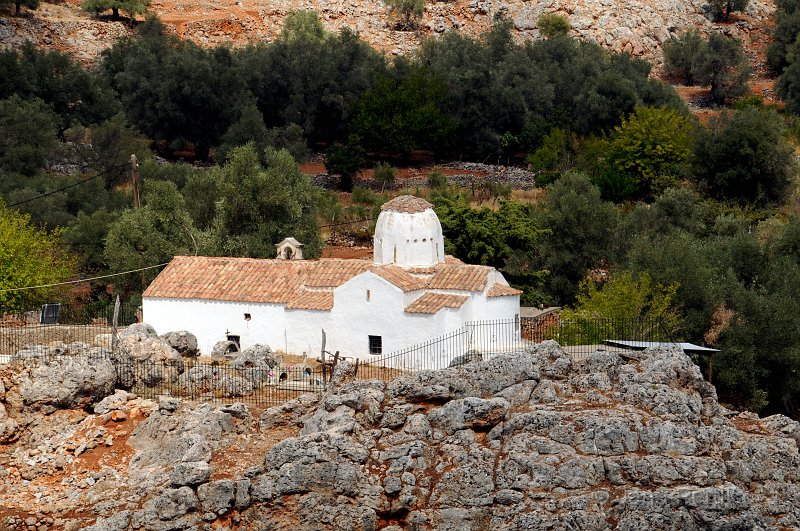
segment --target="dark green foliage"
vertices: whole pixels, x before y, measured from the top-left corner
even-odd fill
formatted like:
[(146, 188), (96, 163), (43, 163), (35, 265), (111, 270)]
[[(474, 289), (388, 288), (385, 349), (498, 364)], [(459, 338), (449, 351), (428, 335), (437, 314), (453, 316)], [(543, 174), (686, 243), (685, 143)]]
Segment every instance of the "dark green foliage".
[(687, 31), (678, 37), (674, 37), (664, 43), (663, 48), (665, 70), (668, 76), (680, 79), (683, 84), (688, 85), (694, 85), (695, 81), (696, 63), (706, 43), (697, 29), (692, 29)]
[(264, 122), (263, 116), (256, 106), (254, 102), (250, 102), (241, 106), (238, 119), (233, 122), (222, 137), (222, 143), (215, 151), (215, 158), (219, 161), (225, 161), (229, 152), (239, 146), (248, 143), (252, 143), (260, 153), (268, 144), (268, 138), (269, 134)]
[[(779, 8), (776, 14), (776, 25), (773, 31), (773, 36), (774, 42), (767, 48), (767, 63), (774, 73), (781, 74), (790, 63), (789, 58), (790, 52), (794, 45), (800, 32), (800, 12), (792, 7), (792, 12)], [(786, 8), (790, 8), (789, 3)]]
[(748, 93), (747, 80), (750, 72), (741, 44), (738, 40), (725, 36), (719, 33), (712, 33), (705, 45), (701, 49), (693, 65), (693, 76), (699, 84), (710, 85), (712, 102), (720, 105), (728, 103), (739, 97)]
[(541, 145), (526, 158), (530, 170), (536, 173), (536, 183), (541, 186), (545, 186), (555, 180), (562, 174), (570, 170), (573, 166), (577, 145), (576, 135), (562, 128), (553, 128), (544, 138)]
[(120, 106), (113, 93), (101, 78), (86, 70), (65, 54), (54, 51), (39, 50), (28, 41), (17, 51), (11, 50), (0, 53), (0, 100), (15, 94), (24, 99), (38, 98), (48, 104), (59, 117), (58, 126), (62, 130), (76, 123), (85, 125), (101, 122), (119, 112)]
[(350, 192), (353, 187), (353, 178), (364, 166), (366, 162), (366, 153), (361, 146), (359, 137), (351, 136), (346, 144), (335, 143), (330, 147), (326, 153), (325, 164), (328, 173), (340, 176), (339, 188), (343, 191)]
[(296, 124), (291, 123), (283, 127), (275, 127), (268, 130), (266, 138), (266, 145), (278, 149), (284, 149), (288, 151), (298, 163), (306, 162), (311, 157), (311, 151), (308, 145), (302, 128)]
[[(184, 197), (180, 194), (174, 183), (167, 181), (151, 181), (142, 189), (143, 208), (125, 210), (109, 227), (103, 257), (112, 271), (124, 271), (153, 265), (170, 261), (176, 255), (199, 254), (198, 234), (192, 223), (187, 211)], [(130, 288), (139, 291), (144, 289), (158, 272), (151, 270), (143, 272), (141, 276), (131, 275), (124, 277)]]
[(395, 181), (395, 168), (390, 165), (391, 164), (381, 162), (376, 165), (373, 170), (373, 178), (376, 183), (380, 184), (382, 190), (387, 186), (392, 186)]
[(234, 68), (232, 52), (226, 48), (203, 49), (189, 41), (184, 41), (167, 34), (162, 24), (152, 17), (137, 28), (137, 37), (123, 40), (104, 53), (103, 66), (110, 82), (119, 93), (129, 121), (155, 140), (168, 140), (185, 139), (194, 144), (196, 157), (206, 160), (211, 146), (219, 144), (221, 137), (240, 114), (230, 101), (244, 101), (244, 82)]
[(422, 148), (439, 150), (454, 128), (453, 120), (443, 109), (446, 92), (446, 87), (442, 81), (428, 70), (404, 64), (395, 69), (401, 79), (394, 80), (384, 76), (378, 76), (373, 87), (364, 96), (359, 105), (353, 128), (361, 137), (365, 146), (369, 149), (386, 149), (407, 157), (414, 149)]
[(445, 240), (446, 252), (469, 263), (476, 263), (494, 266), (507, 272), (516, 285), (524, 290), (528, 299), (533, 302), (542, 302), (540, 290), (543, 273), (534, 269), (533, 262), (536, 256), (542, 231), (536, 225), (531, 206), (527, 205), (501, 200), (499, 210), (493, 210), (486, 208), (471, 208), (462, 196), (451, 198), (441, 196), (434, 199), (435, 210), (441, 222)]
[(781, 199), (789, 182), (793, 151), (784, 138), (782, 122), (774, 111), (750, 108), (723, 115), (712, 123), (710, 128), (700, 134), (695, 152), (695, 177), (712, 194), (719, 198), (742, 203), (767, 204)]
[(296, 163), (287, 151), (266, 148), (263, 166), (259, 155), (251, 144), (236, 149), (232, 152), (228, 163), (209, 171), (216, 178), (218, 195), (210, 198), (205, 201), (219, 201), (216, 206), (212, 230), (210, 249), (212, 253), (227, 256), (273, 257), (275, 252), (274, 245), (286, 237), (293, 236), (304, 244), (304, 257), (313, 258), (318, 257), (321, 251), (321, 244), (316, 216), (316, 191), (308, 177), (300, 172)]
[(427, 181), (429, 188), (436, 189), (442, 189), (447, 187), (448, 181), (447, 176), (443, 173), (438, 171), (434, 171), (429, 174)]
[(80, 164), (82, 171), (102, 175), (107, 188), (130, 178), (130, 154), (135, 154), (140, 163), (152, 157), (149, 149), (150, 141), (128, 126), (120, 114), (111, 119), (99, 124), (93, 124), (88, 127), (78, 126), (73, 127), (64, 132), (64, 137), (68, 144), (63, 149), (70, 158)]
[(112, 10), (112, 18), (116, 20), (120, 18), (119, 11), (124, 11), (132, 18), (136, 15), (140, 15), (145, 14), (150, 3), (150, 0), (83, 0), (81, 4), (81, 9), (88, 12), (95, 13), (100, 13), (108, 10)]
[(548, 13), (548, 14), (541, 15), (537, 21), (537, 25), (542, 36), (546, 38), (550, 38), (556, 36), (569, 34), (568, 33), (571, 27), (567, 18), (556, 13)]
[(602, 201), (599, 191), (584, 174), (570, 173), (548, 186), (546, 198), (538, 215), (538, 226), (550, 231), (540, 239), (538, 267), (550, 272), (544, 283), (546, 292), (558, 305), (573, 302), (577, 292), (578, 285), (590, 269), (600, 266), (611, 258), (613, 233), (618, 218), (613, 204)]
[(55, 147), (57, 141), (56, 132), (56, 126), (57, 118), (47, 105), (39, 100), (24, 101), (19, 96), (15, 95), (8, 99), (0, 100), (0, 170), (19, 173), (28, 176), (36, 174), (42, 166), (46, 157)]
[(750, 71), (740, 42), (715, 31), (704, 41), (697, 30), (691, 30), (667, 42), (664, 46), (665, 67), (667, 74), (681, 79), (687, 85), (710, 85), (712, 102), (719, 105), (726, 104), (748, 93), (747, 81)]
[(346, 30), (337, 35), (325, 33), (314, 16), (306, 14), (294, 14), (304, 19), (295, 22), (289, 17), (280, 38), (274, 43), (249, 46), (237, 52), (236, 60), (238, 71), (253, 96), (268, 128), (297, 124), (303, 129), (304, 135), (311, 145), (321, 142), (329, 143), (346, 138), (347, 127), (353, 116), (354, 103), (371, 87), (374, 76), (386, 70), (385, 60), (371, 47), (352, 33)]
[(737, 11), (744, 11), (749, 3), (749, 0), (710, 0), (709, 3), (712, 9), (712, 13), (716, 20), (726, 22), (728, 21), (732, 12)]

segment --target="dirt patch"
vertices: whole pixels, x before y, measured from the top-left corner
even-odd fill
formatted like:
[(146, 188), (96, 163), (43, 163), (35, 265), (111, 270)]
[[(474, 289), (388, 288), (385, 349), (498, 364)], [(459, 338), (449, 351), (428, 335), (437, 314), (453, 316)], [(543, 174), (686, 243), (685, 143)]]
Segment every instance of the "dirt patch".
[(299, 435), (299, 428), (292, 426), (275, 427), (265, 431), (241, 436), (237, 442), (217, 451), (213, 452), (211, 463), (214, 469), (210, 480), (229, 479), (235, 479), (243, 477), (246, 470), (255, 466), (261, 466), (265, 455), (271, 448), (281, 441)]

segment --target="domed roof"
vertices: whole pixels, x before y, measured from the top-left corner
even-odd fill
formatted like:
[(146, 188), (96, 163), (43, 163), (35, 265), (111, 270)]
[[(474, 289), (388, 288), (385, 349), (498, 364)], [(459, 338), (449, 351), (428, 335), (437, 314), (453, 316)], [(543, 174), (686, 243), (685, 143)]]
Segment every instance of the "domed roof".
[(416, 213), (423, 212), (428, 209), (432, 209), (433, 205), (424, 199), (410, 195), (401, 195), (385, 203), (381, 207), (381, 211), (389, 211), (407, 213)]
[(377, 265), (393, 264), (402, 267), (426, 267), (444, 262), (444, 243), (441, 225), (431, 203), (415, 196), (403, 195), (395, 198), (382, 205), (381, 212), (376, 223), (374, 239), (373, 261)]

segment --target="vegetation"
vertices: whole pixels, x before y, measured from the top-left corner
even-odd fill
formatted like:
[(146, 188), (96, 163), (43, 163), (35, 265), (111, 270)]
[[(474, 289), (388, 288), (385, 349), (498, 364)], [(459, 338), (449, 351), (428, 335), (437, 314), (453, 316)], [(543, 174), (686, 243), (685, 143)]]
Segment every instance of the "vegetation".
[(396, 29), (407, 30), (412, 30), (416, 28), (418, 21), (424, 14), (425, 4), (424, 0), (383, 0), (389, 9), (389, 12), (394, 22)]
[(537, 21), (537, 25), (541, 33), (545, 38), (549, 38), (557, 36), (567, 35), (571, 27), (567, 18), (556, 13), (548, 13), (548, 14), (541, 15)]
[(58, 283), (70, 279), (74, 273), (74, 259), (65, 251), (60, 239), (60, 232), (49, 232), (36, 229), (30, 222), (30, 217), (10, 210), (0, 201), (0, 240), (3, 244), (0, 248), (0, 308), (8, 312), (22, 311), (46, 301), (48, 297), (63, 291), (63, 289), (55, 289), (8, 291), (18, 288)]
[[(528, 304), (557, 304), (578, 321), (601, 315), (660, 319), (669, 337), (717, 346), (714, 379), (722, 400), (755, 410), (800, 415), (800, 373), (796, 353), (800, 347), (800, 220), (791, 130), (796, 130), (800, 83), (791, 27), (786, 26), (783, 73), (778, 85), (787, 109), (768, 109), (756, 98), (742, 99), (746, 71), (739, 43), (723, 36), (688, 33), (665, 45), (667, 67), (682, 82), (709, 85), (714, 105), (735, 105), (710, 121), (696, 122), (671, 87), (650, 77), (650, 64), (570, 37), (565, 19), (541, 19), (542, 40), (516, 44), (509, 21), (501, 21), (478, 39), (452, 32), (424, 42), (416, 55), (395, 59), (378, 53), (351, 32), (327, 33), (314, 13), (292, 13), (277, 40), (240, 48), (202, 48), (169, 34), (157, 19), (148, 19), (104, 54), (97, 69), (85, 69), (61, 53), (40, 51), (29, 45), (0, 55), (0, 193), (4, 201), (0, 221), (25, 237), (1, 235), (31, 255), (0, 245), (0, 285), (26, 285), (155, 265), (178, 253), (272, 257), (275, 244), (289, 234), (303, 242), (308, 257), (320, 256), (321, 230), (368, 241), (370, 224), (389, 195), (374, 190), (396, 188), (394, 165), (431, 158), (530, 166), (540, 188), (514, 191), (509, 183), (478, 180), (468, 189), (434, 171), (415, 193), (431, 199), (441, 220), (449, 252), (468, 262), (497, 266)], [(350, 195), (315, 187), (296, 163), (323, 152), (326, 166)], [(86, 297), (91, 302), (118, 292), (134, 297), (151, 278), (150, 273), (91, 287)], [(137, 155), (142, 206), (133, 208), (130, 153)], [(0, 299), (1, 308), (27, 309), (45, 296), (32, 290), (26, 299)], [(376, 186), (354, 186), (354, 177), (371, 166)], [(19, 275), (27, 263), (38, 276), (6, 277), (3, 266)], [(781, 0), (781, 17), (796, 12), (789, 0)]]
[(150, 0), (82, 0), (81, 7), (85, 12), (98, 13), (109, 10), (112, 10), (112, 18), (116, 20), (120, 18), (120, 11), (124, 11), (132, 18), (137, 15), (141, 15), (146, 13)]
[(705, 41), (695, 29), (665, 43), (664, 49), (665, 67), (668, 74), (681, 79), (686, 84), (710, 85), (712, 103), (719, 105), (728, 104), (749, 92), (746, 82), (750, 71), (740, 41), (714, 32)]
[(730, 19), (730, 15), (735, 11), (741, 11), (745, 10), (750, 0), (710, 0), (709, 4), (712, 7), (713, 13), (717, 20), (724, 22), (726, 22)]
[(40, 0), (0, 0), (0, 5), (5, 4), (14, 4), (15, 8), (15, 15), (19, 16), (21, 12), (21, 6), (25, 5), (24, 6), (29, 9), (33, 10), (39, 8)]

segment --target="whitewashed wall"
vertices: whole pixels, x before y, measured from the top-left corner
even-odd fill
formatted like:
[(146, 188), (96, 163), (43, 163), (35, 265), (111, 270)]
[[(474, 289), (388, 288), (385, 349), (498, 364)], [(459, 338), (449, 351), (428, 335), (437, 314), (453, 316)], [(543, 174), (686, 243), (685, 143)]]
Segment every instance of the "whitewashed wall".
[(432, 209), (428, 209), (423, 212), (413, 213), (407, 213), (392, 211), (384, 211), (379, 215), (375, 230), (373, 255), (375, 264), (396, 264), (406, 266), (428, 266), (445, 261), (444, 243), (440, 221)]
[[(369, 354), (368, 335), (377, 335), (382, 337), (382, 353), (389, 353), (406, 347), (437, 334), (436, 321), (428, 316), (409, 314), (404, 311), (404, 294), (400, 289), (373, 273), (368, 272), (357, 276), (334, 290), (334, 308), (332, 312), (333, 327), (328, 332), (328, 350), (332, 351), (338, 350), (343, 355), (368, 359), (375, 357)], [(367, 302), (367, 290), (371, 292)]]
[[(289, 353), (300, 354), (306, 353), (310, 356), (315, 358), (320, 355), (323, 329), (329, 334), (335, 328), (330, 311), (310, 310), (296, 310), (286, 309), (286, 334)], [(278, 348), (285, 349), (282, 343)], [(325, 350), (330, 350), (329, 345)]]
[[(267, 344), (274, 349), (284, 349), (285, 312), (283, 305), (185, 299), (144, 298), (143, 303), (143, 316), (144, 322), (151, 324), (159, 334), (180, 330), (190, 331), (197, 336), (199, 349), (203, 355), (210, 355), (215, 343), (226, 339), (226, 333), (240, 336), (241, 347), (246, 348), (256, 343)], [(244, 313), (249, 313), (251, 317), (250, 321), (245, 320)]]

